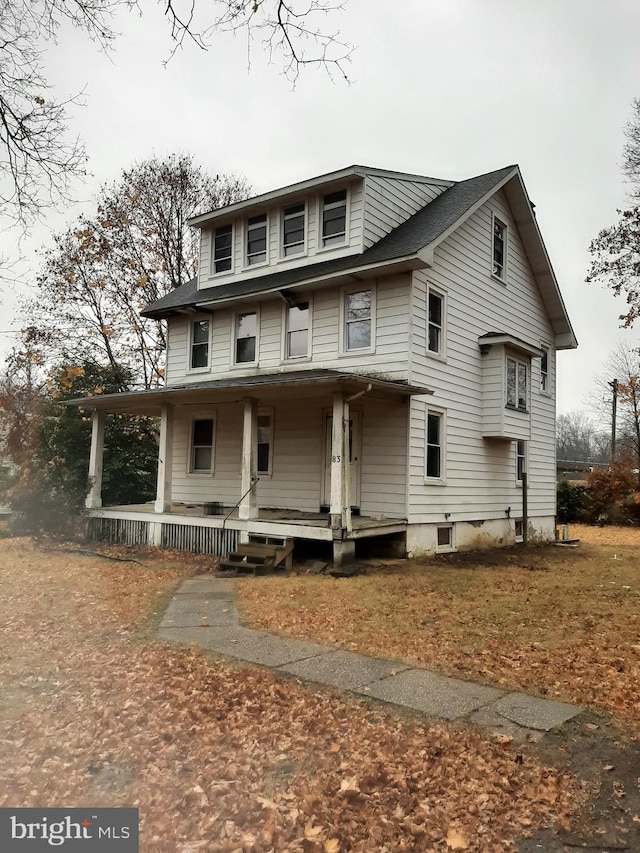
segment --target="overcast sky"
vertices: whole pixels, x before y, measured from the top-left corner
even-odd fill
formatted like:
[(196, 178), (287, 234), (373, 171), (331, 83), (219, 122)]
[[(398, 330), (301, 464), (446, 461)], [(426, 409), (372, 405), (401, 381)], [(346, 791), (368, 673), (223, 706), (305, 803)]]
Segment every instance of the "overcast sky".
[[(621, 331), (618, 317), (625, 305), (608, 291), (583, 283), (589, 266), (588, 244), (599, 230), (616, 221), (616, 209), (626, 205), (626, 190), (620, 171), (624, 124), (631, 116), (631, 100), (640, 94), (640, 2), (633, 0), (345, 0), (345, 11), (332, 13), (325, 26), (356, 45), (348, 71), (352, 82), (331, 81), (322, 70), (305, 70), (293, 90), (276, 58), (271, 66), (258, 37), (251, 46), (249, 70), (247, 42), (243, 36), (219, 35), (206, 53), (189, 44), (164, 67), (171, 44), (161, 9), (153, 0), (142, 0), (143, 16), (122, 14), (115, 23), (122, 36), (110, 56), (101, 55), (83, 35), (64, 30), (59, 46), (46, 51), (46, 72), (60, 98), (86, 89), (86, 106), (72, 110), (69, 123), (87, 146), (92, 177), (75, 191), (85, 205), (50, 218), (23, 247), (34, 271), (38, 268), (34, 250), (84, 209), (101, 183), (117, 178), (121, 169), (154, 154), (189, 152), (209, 171), (243, 173), (258, 193), (355, 163), (458, 180), (515, 163), (520, 165), (580, 345), (577, 351), (559, 354), (558, 413), (586, 408), (594, 375), (601, 374), (608, 355), (620, 338), (631, 347), (639, 344), (640, 330)], [(17, 292), (27, 292), (23, 285), (3, 295), (1, 329), (10, 329)], [(15, 235), (4, 235), (0, 244), (5, 255), (15, 252)], [(4, 333), (0, 345), (5, 352), (12, 339)]]

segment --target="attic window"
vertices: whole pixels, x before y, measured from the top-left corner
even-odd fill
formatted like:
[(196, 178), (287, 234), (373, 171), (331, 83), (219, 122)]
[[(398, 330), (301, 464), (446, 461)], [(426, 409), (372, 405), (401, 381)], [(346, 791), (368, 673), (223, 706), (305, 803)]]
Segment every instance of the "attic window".
[(247, 239), (246, 250), (247, 264), (250, 265), (265, 263), (267, 259), (267, 216), (265, 214), (253, 217), (247, 219)]
[(305, 205), (302, 203), (284, 209), (283, 216), (283, 239), (282, 250), (285, 257), (304, 252), (305, 222)]
[(505, 279), (506, 254), (507, 236), (507, 229), (506, 225), (496, 218), (493, 218), (493, 275), (502, 280)]
[(338, 192), (332, 193), (324, 196), (323, 202), (322, 219), (322, 238), (323, 246), (327, 246), (345, 242), (346, 234), (346, 204), (347, 196), (346, 189)]

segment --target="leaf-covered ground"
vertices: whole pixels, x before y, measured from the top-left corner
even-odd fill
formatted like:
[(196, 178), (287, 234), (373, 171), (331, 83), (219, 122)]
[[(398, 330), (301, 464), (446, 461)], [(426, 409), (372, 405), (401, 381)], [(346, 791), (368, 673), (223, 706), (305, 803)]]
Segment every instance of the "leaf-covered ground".
[(640, 734), (640, 529), (571, 527), (569, 536), (581, 538), (578, 548), (560, 548), (553, 545), (497, 549), (489, 552), (462, 553), (412, 561), (372, 561), (364, 575), (343, 579), (308, 575), (272, 576), (237, 584), (245, 622), (293, 637), (302, 637), (382, 657), (410, 662), (436, 671), (574, 703), (617, 714), (627, 725)]
[(561, 770), (542, 765), (529, 747), (517, 753), (512, 744), (484, 733), (404, 719), (325, 690), (310, 690), (260, 669), (208, 658), (194, 649), (179, 649), (152, 641), (152, 628), (169, 594), (184, 575), (208, 568), (207, 560), (149, 552), (135, 555), (155, 569), (132, 563), (111, 562), (66, 550), (38, 548), (27, 540), (0, 540), (0, 806), (139, 806), (141, 821), (141, 850), (186, 853), (193, 851), (336, 853), (340, 851), (506, 851), (514, 838), (546, 825), (564, 828), (585, 796), (584, 786)]

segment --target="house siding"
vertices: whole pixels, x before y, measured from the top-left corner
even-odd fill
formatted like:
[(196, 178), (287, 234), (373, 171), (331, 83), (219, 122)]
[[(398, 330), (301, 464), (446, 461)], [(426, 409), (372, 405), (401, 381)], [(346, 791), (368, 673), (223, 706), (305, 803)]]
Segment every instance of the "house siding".
[[(504, 407), (504, 387), (502, 377), (494, 376), (491, 384), (485, 376), (485, 399), (483, 403), (483, 365), (477, 338), (489, 332), (507, 333), (539, 347), (543, 341), (550, 348), (549, 367), (550, 394), (540, 393), (540, 358), (532, 359), (529, 380), (530, 399), (528, 456), (529, 466), (529, 517), (552, 518), (555, 513), (555, 365), (552, 330), (505, 198), (500, 192), (481, 208), (436, 249), (433, 269), (414, 273), (412, 302), (414, 316), (410, 382), (433, 389), (433, 397), (412, 399), (410, 427), (409, 521), (415, 523), (439, 523), (522, 517), (522, 488), (516, 484), (516, 448), (514, 441), (482, 438), (483, 412), (490, 406), (487, 391), (494, 395), (493, 407)], [(425, 413), (428, 406), (446, 412), (446, 485), (425, 483)], [(427, 282), (447, 297), (445, 360), (432, 357), (426, 353), (426, 298)], [(493, 211), (509, 228), (506, 285), (491, 276), (491, 217)]]
[(364, 227), (364, 248), (368, 248), (443, 192), (446, 186), (408, 180), (402, 180), (368, 175), (365, 182), (364, 202), (365, 206)]

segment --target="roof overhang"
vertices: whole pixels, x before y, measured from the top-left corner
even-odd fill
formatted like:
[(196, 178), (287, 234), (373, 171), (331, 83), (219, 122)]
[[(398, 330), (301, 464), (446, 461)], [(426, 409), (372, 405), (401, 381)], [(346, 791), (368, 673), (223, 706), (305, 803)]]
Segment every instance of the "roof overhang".
[(411, 396), (433, 394), (431, 390), (401, 382), (374, 376), (328, 370), (312, 370), (283, 373), (269, 373), (256, 376), (237, 377), (146, 390), (97, 395), (60, 401), (60, 405), (81, 407), (88, 410), (156, 417), (160, 415), (164, 406), (194, 406), (238, 402), (247, 398), (254, 398), (266, 403), (281, 399), (294, 399), (313, 398), (338, 391), (350, 396), (364, 392), (387, 398), (407, 398)]
[(502, 346), (510, 350), (529, 357), (534, 358), (542, 357), (543, 353), (542, 349), (510, 334), (502, 333), (488, 333), (478, 338), (478, 342), (482, 351), (487, 349), (492, 346)]

